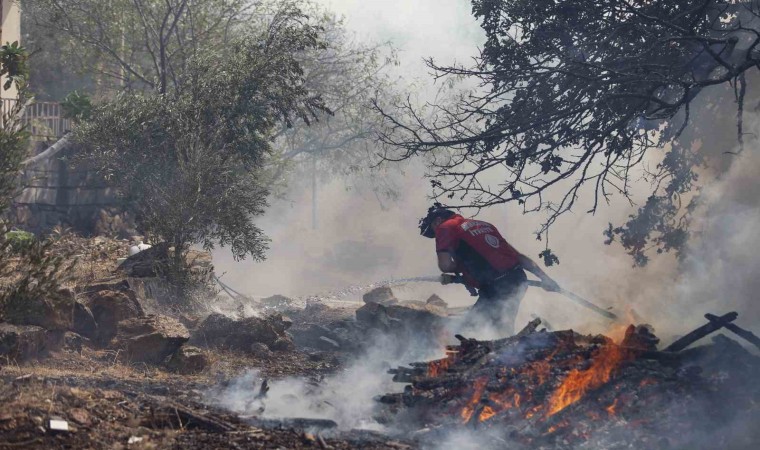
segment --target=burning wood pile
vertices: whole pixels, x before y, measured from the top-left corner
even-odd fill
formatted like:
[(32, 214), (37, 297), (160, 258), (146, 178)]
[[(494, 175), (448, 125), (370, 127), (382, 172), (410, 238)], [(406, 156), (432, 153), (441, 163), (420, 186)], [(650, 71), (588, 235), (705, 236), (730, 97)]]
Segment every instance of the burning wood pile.
[(738, 314), (731, 313), (721, 317), (707, 315), (709, 322), (661, 351), (656, 350), (658, 339), (648, 325), (626, 327), (624, 339), (618, 343), (603, 335), (585, 336), (571, 331), (538, 331), (540, 319), (535, 320), (515, 336), (493, 341), (480, 341), (457, 336), (461, 344), (448, 347), (446, 358), (390, 370), (394, 381), (408, 384), (402, 393), (387, 394), (376, 399), (382, 404), (381, 418), (427, 440), (442, 439), (454, 429), (469, 431), (487, 446), (522, 448), (758, 448), (760, 433), (752, 423), (760, 423), (760, 386), (757, 382), (760, 360), (728, 336), (716, 335), (711, 345), (683, 350), (692, 343), (723, 326), (757, 345), (757, 336), (732, 324)]

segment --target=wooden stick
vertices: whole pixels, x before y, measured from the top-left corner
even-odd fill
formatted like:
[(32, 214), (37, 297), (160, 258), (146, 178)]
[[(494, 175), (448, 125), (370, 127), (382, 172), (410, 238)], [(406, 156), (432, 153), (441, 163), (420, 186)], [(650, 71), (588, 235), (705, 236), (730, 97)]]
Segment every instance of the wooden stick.
[(738, 313), (734, 312), (731, 312), (721, 317), (716, 317), (715, 320), (711, 320), (706, 324), (698, 328), (669, 345), (664, 351), (667, 352), (677, 352), (682, 350), (696, 341), (721, 328), (727, 324), (733, 321), (738, 317)]
[[(750, 331), (742, 328), (732, 323), (726, 323), (724, 327), (746, 340), (760, 349), (760, 338)], [(708, 313), (704, 317), (713, 322), (718, 321), (720, 318), (712, 314)]]
[[(601, 315), (609, 319), (615, 320), (618, 318), (617, 315), (610, 311), (605, 310), (591, 302), (565, 289), (561, 288), (558, 293), (580, 305), (592, 310)], [(527, 280), (527, 286), (542, 287), (543, 289), (543, 284), (539, 281), (531, 280)]]
[(515, 337), (523, 337), (535, 332), (538, 327), (543, 321), (538, 317), (528, 323), (522, 330), (515, 335)]

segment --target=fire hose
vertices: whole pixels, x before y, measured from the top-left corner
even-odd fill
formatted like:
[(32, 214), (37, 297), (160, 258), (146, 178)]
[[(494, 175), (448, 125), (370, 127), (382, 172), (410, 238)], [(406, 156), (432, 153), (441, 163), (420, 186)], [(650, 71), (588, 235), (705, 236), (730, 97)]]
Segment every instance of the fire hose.
[[(572, 292), (562, 288), (560, 288), (557, 292), (570, 300), (595, 312), (611, 320), (616, 320), (619, 316), (608, 310), (604, 309)], [(464, 278), (460, 275), (442, 274), (435, 280), (445, 284), (464, 284)], [(527, 282), (528, 286), (539, 287), (546, 288), (541, 281), (529, 280)], [(432, 279), (437, 277), (430, 277)], [(473, 288), (468, 288), (469, 290)]]

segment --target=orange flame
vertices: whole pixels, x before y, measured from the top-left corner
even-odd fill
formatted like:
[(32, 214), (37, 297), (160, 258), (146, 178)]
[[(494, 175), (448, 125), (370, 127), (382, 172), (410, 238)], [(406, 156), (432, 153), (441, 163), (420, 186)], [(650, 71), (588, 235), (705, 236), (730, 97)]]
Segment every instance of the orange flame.
[(452, 362), (449, 358), (428, 362), (427, 373), (427, 377), (437, 377), (443, 374), (450, 367)]
[(535, 405), (526, 412), (525, 416), (528, 420), (529, 419), (535, 416), (543, 407), (542, 405)]
[(545, 383), (549, 377), (551, 368), (549, 361), (554, 357), (556, 351), (543, 360), (533, 362), (525, 369), (525, 373), (535, 379), (539, 386)]
[(496, 415), (496, 413), (490, 406), (486, 406), (481, 412), (478, 419), (481, 422), (485, 421)]
[(579, 400), (590, 390), (595, 389), (609, 381), (611, 374), (628, 355), (621, 348), (615, 345), (608, 345), (599, 349), (593, 356), (593, 363), (588, 369), (584, 370), (573, 369), (553, 393), (549, 401), (548, 416), (553, 415)]
[(468, 423), (474, 414), (477, 406), (480, 402), (482, 398), (483, 393), (486, 387), (488, 379), (485, 377), (481, 377), (475, 380), (474, 390), (472, 395), (470, 399), (460, 413), (461, 419), (462, 417), (464, 423)]
[(604, 334), (610, 337), (615, 342), (622, 342), (625, 336), (626, 332), (630, 325), (636, 323), (637, 321), (636, 315), (634, 314), (633, 309), (629, 306), (625, 306), (625, 318), (611, 325)]
[(615, 409), (617, 405), (618, 401), (618, 399), (615, 399), (613, 403), (614, 404), (612, 404), (606, 408), (605, 408), (607, 412), (610, 416), (614, 416), (616, 414), (616, 410)]

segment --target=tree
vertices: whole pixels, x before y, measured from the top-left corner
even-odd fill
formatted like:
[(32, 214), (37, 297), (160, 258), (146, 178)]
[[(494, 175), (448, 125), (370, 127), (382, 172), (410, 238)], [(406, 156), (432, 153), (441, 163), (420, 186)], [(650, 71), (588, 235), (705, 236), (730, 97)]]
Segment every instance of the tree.
[[(733, 2), (715, 0), (667, 1), (472, 0), (474, 13), (488, 37), (475, 67), (445, 67), (428, 60), (438, 79), (470, 78), (480, 82), (480, 88), (460, 96), (453, 103), (436, 106), (429, 115), (407, 102), (395, 110), (380, 108), (392, 130), (380, 136), (391, 148), (385, 158), (396, 161), (419, 155), (429, 155), (433, 188), (464, 206), (480, 208), (517, 201), (526, 212), (542, 211), (548, 215), (536, 235), (542, 239), (559, 216), (575, 207), (586, 186), (592, 198), (589, 213), (616, 194), (632, 202), (631, 178), (651, 150), (663, 151), (658, 168), (647, 175), (653, 186), (645, 205), (625, 225), (607, 229), (608, 242), (618, 238), (639, 264), (646, 264), (649, 244), (659, 251), (680, 250), (687, 240), (690, 208), (681, 201), (696, 185), (695, 167), (702, 162), (690, 141), (680, 139), (689, 125), (695, 99), (708, 87), (732, 83), (737, 108), (739, 144), (743, 135), (742, 118), (747, 73), (760, 62), (757, 46), (760, 41), (760, 9), (757, 1)], [(488, 183), (490, 174), (495, 173), (504, 181)]]
[(280, 123), (291, 124), (298, 120), (308, 123), (327, 108), (320, 97), (312, 94), (304, 85), (304, 72), (296, 57), (299, 52), (325, 46), (320, 37), (321, 28), (312, 25), (298, 8), (286, 7), (274, 15), (266, 28), (233, 41), (227, 51), (197, 55), (189, 60), (184, 72), (178, 74), (183, 81), (165, 92), (125, 93), (94, 110), (91, 119), (76, 129), (76, 139), (86, 147), (84, 157), (109, 178), (136, 213), (138, 224), (155, 239), (173, 246), (174, 269), (181, 269), (189, 244), (199, 243), (209, 250), (216, 243), (229, 246), (235, 258), (251, 257), (262, 260), (267, 240), (251, 220), (264, 212), (268, 190), (260, 173), (268, 154), (272, 153), (272, 138)]
[(0, 74), (6, 78), (1, 89), (7, 90), (15, 86), (18, 98), (3, 103), (4, 108), (0, 114), (0, 320), (15, 320), (14, 313), (21, 313), (22, 320), (26, 319), (44, 303), (68, 302), (69, 298), (61, 293), (61, 287), (68, 280), (73, 264), (65, 265), (66, 255), (52, 253), (52, 241), (42, 241), (35, 239), (24, 239), (21, 246), (18, 236), (8, 232), (7, 223), (2, 219), (18, 190), (18, 180), (24, 158), (28, 150), (28, 135), (23, 126), (23, 116), (30, 99), (27, 84), (29, 77), (28, 54), (25, 48), (14, 42), (0, 46)]
[(26, 86), (29, 74), (28, 63), (28, 55), (25, 48), (16, 42), (0, 46), (0, 76), (4, 76), (7, 80), (3, 83), (2, 90), (9, 90), (12, 86), (16, 87), (18, 94), (17, 98), (11, 101), (3, 103), (3, 107), (0, 113), (0, 215), (4, 214), (10, 205), (13, 195), (17, 193), (18, 183), (18, 177), (22, 161), (27, 151), (28, 135), (23, 129), (22, 119), (28, 100), (28, 93)]
[(357, 41), (346, 30), (342, 19), (311, 3), (303, 2), (310, 15), (324, 30), (325, 49), (315, 49), (299, 54), (298, 58), (305, 71), (305, 85), (312, 91), (321, 96), (330, 107), (330, 112), (321, 114), (315, 123), (295, 123), (292, 128), (282, 127), (277, 134), (276, 147), (278, 151), (270, 161), (273, 182), (277, 183), (290, 170), (291, 182), (307, 182), (312, 191), (314, 222), (316, 227), (317, 183), (319, 178), (354, 177), (357, 181), (370, 184), (373, 190), (388, 186), (387, 177), (373, 177), (375, 171), (370, 169), (375, 158), (375, 136), (383, 121), (372, 105), (372, 100), (389, 101), (394, 95), (393, 83), (386, 69), (396, 63), (395, 50), (389, 43), (369, 45)]
[[(34, 27), (37, 32), (54, 31), (53, 36), (43, 37), (58, 47), (54, 49), (69, 56), (68, 67), (78, 67), (81, 73), (98, 78), (102, 84), (111, 80), (110, 88), (167, 91), (181, 82), (178, 78), (194, 55), (209, 51), (219, 52), (235, 35), (234, 30), (247, 22), (256, 3), (242, 0), (25, 0), (23, 5), (28, 24)], [(39, 37), (32, 34), (30, 36), (45, 54), (46, 47)]]
[[(267, 158), (268, 175), (277, 193), (287, 184), (285, 174), (298, 173), (287, 180), (307, 179), (315, 187), (318, 175), (369, 173), (366, 169), (374, 155), (369, 144), (382, 120), (371, 106), (371, 98), (390, 98), (392, 83), (384, 70), (395, 62), (394, 50), (388, 44), (368, 45), (358, 42), (345, 30), (342, 20), (310, 0), (265, 0), (256, 2), (237, 0), (138, 0), (26, 0), (28, 39), (39, 52), (32, 61), (38, 67), (35, 90), (59, 99), (72, 90), (92, 92), (109, 80), (112, 91), (127, 90), (160, 89), (162, 77), (171, 88), (181, 88), (185, 81), (180, 74), (193, 55), (209, 52), (224, 52), (228, 42), (248, 32), (266, 28), (272, 16), (281, 8), (297, 6), (322, 30), (326, 48), (305, 49), (297, 53), (297, 59), (304, 69), (304, 85), (330, 105), (331, 112), (320, 114), (317, 121), (282, 124), (276, 133), (275, 152)], [(45, 71), (58, 72), (63, 66), (72, 69), (76, 66), (83, 79), (71, 81), (72, 76), (64, 77), (65, 90), (58, 78), (45, 79)], [(387, 178), (361, 176), (356, 178), (378, 185)], [(165, 21), (170, 29), (176, 18), (174, 33), (160, 32)], [(163, 64), (160, 54), (166, 54)]]

